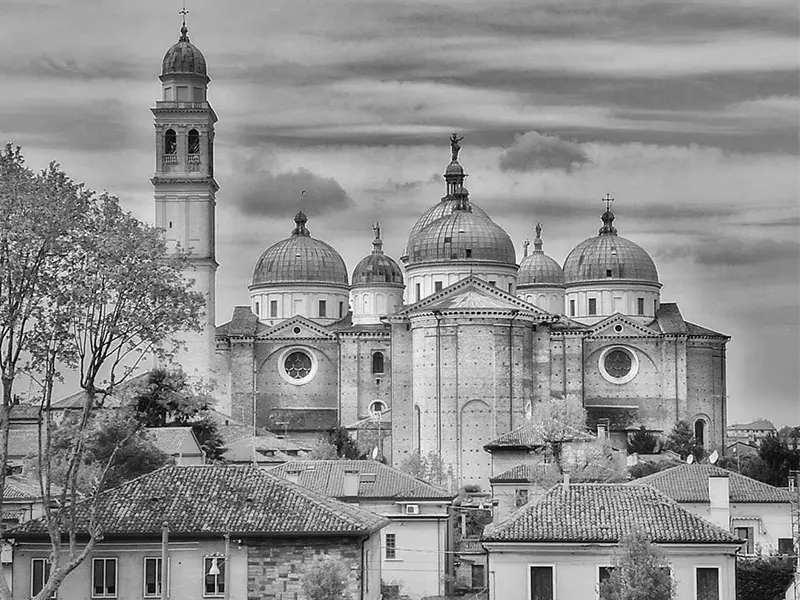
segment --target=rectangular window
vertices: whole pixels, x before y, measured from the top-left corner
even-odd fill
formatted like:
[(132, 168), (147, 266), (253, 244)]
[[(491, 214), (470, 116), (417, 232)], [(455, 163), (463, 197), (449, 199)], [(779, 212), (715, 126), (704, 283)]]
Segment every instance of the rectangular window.
[(746, 540), (746, 543), (742, 550), (746, 554), (754, 554), (754, 544), (753, 527), (735, 527), (735, 535), (741, 540)]
[(485, 565), (479, 564), (473, 564), (471, 568), (471, 583), (473, 589), (483, 589), (486, 587), (485, 582)]
[(471, 258), (472, 256), (472, 249), (466, 249), (465, 252), (465, 257), (467, 258)]
[(645, 302), (644, 298), (637, 298), (637, 311), (638, 315), (644, 315), (644, 302)]
[(591, 297), (588, 301), (588, 314), (591, 315), (596, 315), (597, 313), (597, 300)]
[(177, 101), (190, 101), (189, 94), (189, 90), (188, 86), (177, 86)]
[(271, 300), (270, 303), (270, 317), (275, 318), (278, 316), (278, 304), (277, 300)]
[(654, 300), (653, 303), (653, 314), (656, 315), (658, 311), (658, 300)]
[(343, 318), (344, 308), (344, 304), (343, 302), (339, 302), (339, 317), (340, 319)]
[(513, 293), (513, 283), (509, 283), (508, 286), (508, 293), (511, 294)]
[(221, 556), (206, 556), (204, 559), (204, 597), (210, 597), (223, 596), (225, 592), (224, 584), (225, 576), (225, 558)]
[(488, 282), (490, 286), (495, 287), (496, 285), (496, 281), (491, 280)]
[(117, 598), (117, 558), (94, 558), (92, 564), (92, 598)]
[(204, 96), (204, 92), (202, 88), (199, 88), (195, 87), (194, 90), (194, 101), (197, 102), (202, 102), (205, 100)]
[(715, 567), (709, 568), (696, 568), (696, 600), (720, 600), (719, 587), (719, 570)]
[(421, 298), (421, 286), (419, 283), (415, 284), (415, 301), (419, 301)]
[(554, 600), (553, 571), (553, 567), (530, 566), (530, 600)]
[(794, 555), (793, 539), (789, 538), (778, 538), (778, 553), (784, 555)]
[[(31, 597), (41, 592), (49, 578), (50, 565), (48, 560), (43, 558), (33, 558), (31, 566)], [(51, 595), (51, 598), (57, 598), (56, 592)]]
[(570, 300), (570, 316), (575, 316), (575, 300)]
[(612, 271), (611, 269), (607, 269), (606, 272), (606, 277), (610, 278), (611, 276), (612, 278)]
[(324, 300), (320, 300), (319, 303), (319, 317), (326, 317), (326, 301)]
[(162, 559), (159, 557), (144, 557), (143, 592), (144, 597), (160, 597), (162, 590)]
[(612, 566), (599, 566), (598, 569), (598, 583), (601, 584), (609, 580), (613, 571), (614, 567)]
[(385, 559), (396, 559), (396, 534), (392, 533), (387, 533), (385, 536)]
[(516, 489), (515, 492), (515, 507), (519, 508), (523, 506), (528, 503), (529, 493), (528, 489)]
[(435, 281), (434, 284), (434, 291), (437, 292), (441, 291), (443, 286), (442, 282), (440, 281)]
[(255, 314), (256, 316), (260, 316), (260, 304), (261, 303), (257, 302), (255, 304)]

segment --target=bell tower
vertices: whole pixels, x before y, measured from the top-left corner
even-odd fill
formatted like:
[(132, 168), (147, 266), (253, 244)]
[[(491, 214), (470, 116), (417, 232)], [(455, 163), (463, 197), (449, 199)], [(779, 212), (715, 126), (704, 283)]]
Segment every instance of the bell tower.
[(164, 54), (161, 71), (162, 95), (152, 110), (155, 128), (155, 173), (152, 179), (155, 202), (155, 224), (164, 231), (168, 247), (171, 251), (179, 248), (188, 253), (191, 265), (185, 276), (194, 281), (194, 289), (204, 294), (206, 303), (200, 331), (185, 332), (180, 339), (186, 344), (174, 360), (190, 377), (212, 379), (215, 344), (215, 278), (218, 265), (215, 258), (215, 195), (219, 187), (214, 178), (214, 130), (217, 117), (208, 100), (207, 93), (209, 80), (205, 57), (189, 40), (184, 11), (179, 40)]

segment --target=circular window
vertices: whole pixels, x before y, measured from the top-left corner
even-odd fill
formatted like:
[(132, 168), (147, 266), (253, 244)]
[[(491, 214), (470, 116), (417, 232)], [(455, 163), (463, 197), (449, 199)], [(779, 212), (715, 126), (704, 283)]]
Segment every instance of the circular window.
[(380, 418), (386, 409), (386, 405), (381, 401), (377, 400), (372, 402), (369, 407), (369, 412), (372, 418)]
[(601, 353), (598, 366), (602, 376), (609, 382), (617, 384), (623, 384), (632, 380), (638, 372), (639, 363), (635, 354), (627, 348), (619, 346), (607, 348)]
[(294, 385), (301, 385), (310, 381), (316, 373), (317, 369), (317, 361), (313, 354), (304, 349), (294, 348), (289, 348), (283, 352), (279, 360), (279, 372), (283, 379)]
[(621, 333), (623, 330), (624, 329), (622, 325), (620, 324), (616, 324), (614, 327), (614, 331), (618, 333)]
[(301, 332), (301, 328), (299, 327), (294, 327), (293, 329), (293, 333), (295, 334), (299, 334)]

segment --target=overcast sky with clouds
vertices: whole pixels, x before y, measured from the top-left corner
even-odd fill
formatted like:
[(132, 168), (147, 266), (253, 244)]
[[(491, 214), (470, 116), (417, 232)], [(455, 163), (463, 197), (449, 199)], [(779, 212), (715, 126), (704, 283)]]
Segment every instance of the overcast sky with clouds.
[[(603, 195), (612, 192), (619, 233), (645, 247), (656, 261), (663, 286), (662, 300), (678, 302), (685, 319), (733, 336), (728, 348), (729, 422), (764, 416), (780, 424), (800, 424), (800, 181), (798, 159), (800, 29), (797, 0), (396, 0), (188, 1), (190, 38), (206, 55), (212, 80), (209, 97), (217, 113), (218, 243), (218, 323), (227, 320), (234, 305), (248, 303), (247, 286), (253, 265), (264, 248), (289, 234), (296, 209), (306, 210), (312, 234), (335, 245), (351, 269), (371, 249), (372, 222), (382, 221), (386, 251), (398, 258), (416, 217), (441, 197), (451, 131), (465, 134), (460, 160), (469, 173), (470, 197), (509, 232), (519, 251), (538, 220), (544, 224), (545, 251), (561, 263), (573, 246), (598, 231)], [(149, 109), (160, 95), (158, 76), (163, 53), (178, 38), (180, 1), (0, 0), (0, 139), (20, 144), (34, 168), (56, 158), (73, 177), (115, 194), (140, 218), (152, 220), (153, 126)]]

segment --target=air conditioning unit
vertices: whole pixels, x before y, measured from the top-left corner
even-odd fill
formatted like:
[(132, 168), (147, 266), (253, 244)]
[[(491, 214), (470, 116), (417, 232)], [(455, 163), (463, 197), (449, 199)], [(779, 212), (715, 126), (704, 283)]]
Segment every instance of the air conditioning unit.
[(405, 514), (410, 515), (418, 515), (420, 511), (419, 509), (419, 505), (413, 504), (407, 504), (409, 505), (405, 505)]

